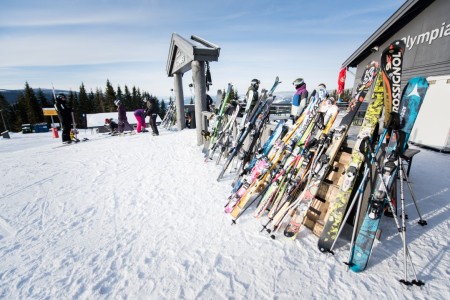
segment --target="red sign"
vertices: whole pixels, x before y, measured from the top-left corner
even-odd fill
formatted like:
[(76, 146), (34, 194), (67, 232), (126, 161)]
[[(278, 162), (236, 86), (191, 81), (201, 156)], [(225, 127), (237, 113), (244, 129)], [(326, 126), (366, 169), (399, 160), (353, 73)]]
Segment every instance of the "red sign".
[(335, 92), (339, 95), (343, 93), (345, 85), (346, 75), (346, 67), (342, 68), (341, 69), (338, 76), (338, 83), (337, 92)]

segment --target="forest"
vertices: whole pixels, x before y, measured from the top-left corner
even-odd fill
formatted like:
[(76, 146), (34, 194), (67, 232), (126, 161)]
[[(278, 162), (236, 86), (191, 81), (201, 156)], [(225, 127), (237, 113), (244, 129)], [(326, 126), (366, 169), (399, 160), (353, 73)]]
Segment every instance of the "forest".
[[(78, 128), (86, 128), (86, 114), (102, 113), (107, 112), (116, 112), (117, 108), (114, 104), (115, 99), (120, 99), (125, 106), (127, 111), (133, 111), (144, 106), (143, 98), (150, 97), (155, 98), (158, 105), (158, 113), (162, 120), (167, 112), (167, 104), (162, 100), (134, 86), (130, 89), (125, 85), (123, 89), (119, 86), (115, 89), (107, 79), (105, 90), (98, 88), (94, 91), (87, 92), (82, 82), (78, 91), (70, 91), (65, 93), (74, 113), (76, 123)], [(26, 82), (23, 91), (18, 94), (16, 102), (11, 104), (7, 101), (0, 91), (0, 114), (2, 119), (0, 123), (0, 133), (6, 130), (19, 133), (22, 129), (22, 124), (30, 124), (47, 123), (49, 128), (51, 127), (51, 117), (44, 116), (42, 108), (54, 108), (54, 96), (48, 97), (41, 88), (34, 89)], [(347, 103), (351, 98), (351, 89), (346, 89), (340, 98)], [(238, 100), (239, 96), (237, 90), (231, 90), (230, 99)], [(336, 99), (339, 99), (335, 89), (329, 94)], [(225, 90), (221, 97), (225, 97)], [(190, 103), (193, 104), (192, 97)], [(58, 122), (57, 118), (53, 121)]]

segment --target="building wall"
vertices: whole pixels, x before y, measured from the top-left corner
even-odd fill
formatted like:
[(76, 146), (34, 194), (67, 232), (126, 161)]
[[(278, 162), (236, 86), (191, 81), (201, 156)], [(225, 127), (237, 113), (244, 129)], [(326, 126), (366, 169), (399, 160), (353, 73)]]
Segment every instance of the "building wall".
[(436, 0), (421, 13), (395, 34), (385, 43), (379, 46), (378, 52), (373, 53), (359, 64), (356, 72), (355, 83), (355, 87), (359, 81), (366, 65), (373, 60), (380, 61), (381, 52), (393, 41), (397, 39), (403, 39), (406, 45), (405, 54), (403, 64), (402, 86), (404, 86), (409, 79), (416, 76), (429, 76), (450, 75), (450, 0)]

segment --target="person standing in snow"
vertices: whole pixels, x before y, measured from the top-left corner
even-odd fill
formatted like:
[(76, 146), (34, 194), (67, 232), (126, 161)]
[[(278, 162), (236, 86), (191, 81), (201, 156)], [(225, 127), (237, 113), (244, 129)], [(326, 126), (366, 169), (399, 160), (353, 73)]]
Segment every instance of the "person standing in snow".
[(158, 108), (156, 101), (157, 100), (153, 97), (146, 96), (145, 100), (146, 104), (145, 115), (150, 117), (149, 122), (154, 136), (158, 136), (159, 134), (158, 129), (156, 123)]
[(137, 133), (144, 132), (146, 132), (145, 114), (145, 110), (143, 109), (138, 109), (134, 111), (134, 114), (137, 121), (137, 125), (136, 129)]
[(114, 102), (117, 107), (118, 113), (118, 128), (119, 134), (122, 134), (123, 133), (125, 129), (129, 129), (132, 133), (133, 132), (133, 128), (129, 123), (127, 119), (126, 111), (125, 107), (120, 99), (118, 99)]
[(294, 123), (297, 119), (303, 112), (306, 106), (308, 97), (308, 92), (306, 88), (306, 84), (302, 78), (298, 78), (292, 82), (296, 90), (296, 92), (293, 97), (292, 101), (291, 112), (291, 117)]
[(72, 142), (70, 137), (72, 121), (72, 110), (69, 104), (65, 95), (65, 94), (61, 93), (56, 96), (54, 108), (55, 106), (56, 112), (57, 110), (62, 126), (62, 141), (64, 144)]

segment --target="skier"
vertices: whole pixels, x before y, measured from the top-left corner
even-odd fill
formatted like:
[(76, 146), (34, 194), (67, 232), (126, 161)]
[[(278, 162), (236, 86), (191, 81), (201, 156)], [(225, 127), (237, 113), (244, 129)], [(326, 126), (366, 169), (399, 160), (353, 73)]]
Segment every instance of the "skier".
[(298, 117), (303, 113), (303, 111), (307, 105), (308, 93), (307, 89), (306, 88), (306, 84), (302, 78), (298, 78), (292, 82), (296, 90), (296, 92), (293, 97), (292, 101), (291, 112), (291, 117), (293, 121), (294, 123)]
[(144, 100), (146, 103), (145, 116), (149, 116), (149, 122), (152, 129), (153, 135), (154, 136), (158, 136), (159, 134), (156, 123), (158, 108), (155, 97), (149, 97), (147, 96)]
[(148, 131), (144, 128), (146, 128), (145, 117), (145, 110), (143, 109), (138, 109), (134, 111), (134, 114), (137, 121), (137, 125), (136, 129), (137, 133), (146, 132)]
[(71, 138), (70, 137), (72, 118), (72, 110), (66, 100), (67, 100), (65, 94), (61, 93), (57, 95), (55, 102), (55, 109), (57, 110), (62, 126), (62, 140), (63, 144), (67, 144), (72, 142)]
[(118, 99), (114, 102), (117, 107), (118, 113), (118, 128), (119, 134), (122, 134), (125, 129), (126, 128), (127, 128), (132, 132), (134, 131), (132, 126), (129, 123), (127, 119), (125, 106), (123, 104), (120, 99)]

